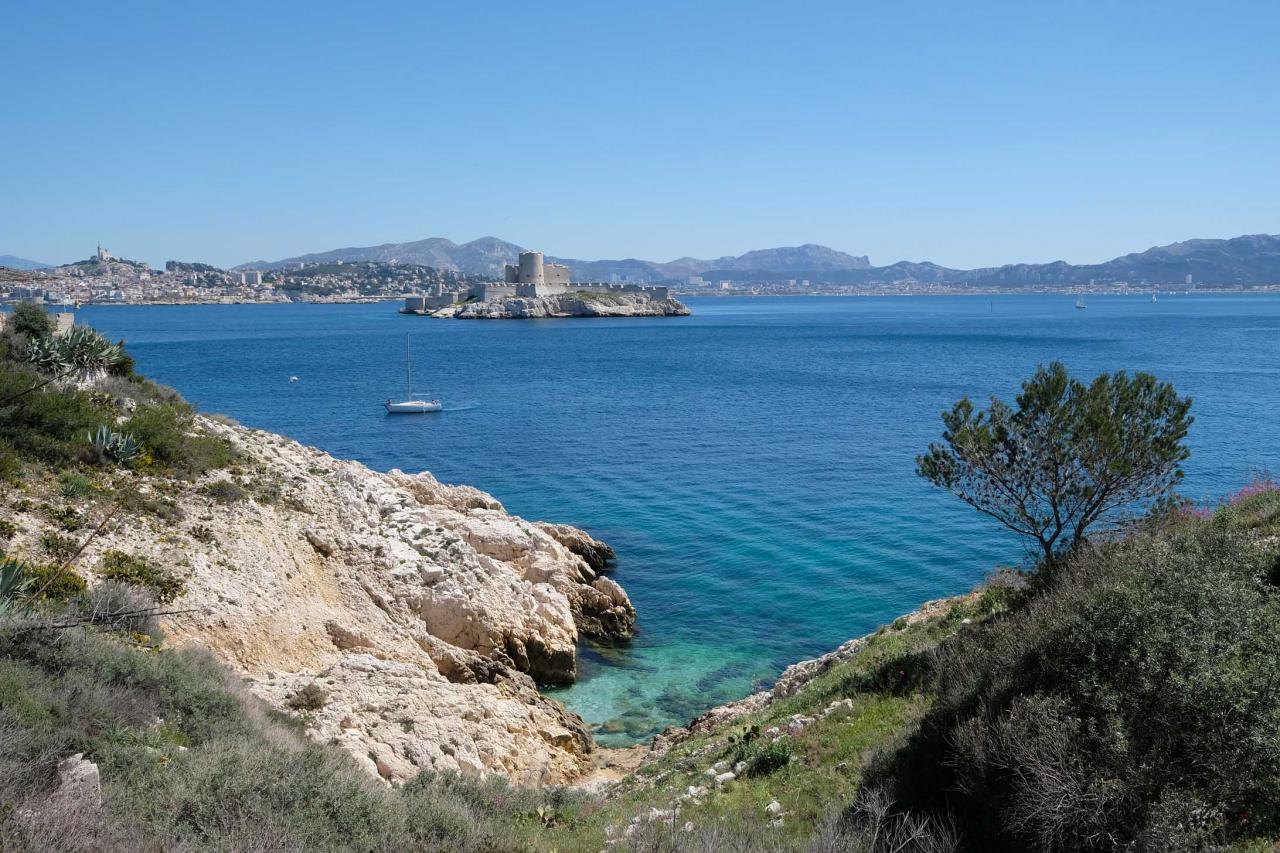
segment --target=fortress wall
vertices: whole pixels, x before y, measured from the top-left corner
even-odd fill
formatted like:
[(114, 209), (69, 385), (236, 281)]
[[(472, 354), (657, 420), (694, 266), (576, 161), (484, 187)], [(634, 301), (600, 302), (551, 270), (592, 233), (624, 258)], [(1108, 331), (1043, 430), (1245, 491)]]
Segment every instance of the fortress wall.
[(569, 291), (581, 291), (593, 293), (609, 293), (642, 294), (656, 300), (665, 300), (670, 298), (669, 288), (658, 286), (645, 286), (634, 284), (599, 283), (591, 284), (575, 283), (569, 287)]
[(490, 282), (486, 282), (477, 286), (474, 292), (476, 296), (485, 301), (500, 299), (515, 296), (517, 289), (516, 285), (512, 284), (499, 284)]

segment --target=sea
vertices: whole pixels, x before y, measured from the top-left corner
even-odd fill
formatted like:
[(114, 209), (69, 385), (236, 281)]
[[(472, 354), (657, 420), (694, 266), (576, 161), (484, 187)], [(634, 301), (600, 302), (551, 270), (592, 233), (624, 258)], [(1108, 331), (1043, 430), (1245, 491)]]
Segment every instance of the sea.
[[(1091, 297), (1084, 311), (1065, 295), (689, 298), (692, 317), (457, 322), (398, 314), (396, 303), (333, 305), (88, 306), (80, 319), (127, 343), (142, 372), (175, 388), (198, 406), (380, 469), (428, 470), (443, 481), (479, 486), (520, 516), (574, 524), (611, 543), (619, 553), (614, 575), (639, 610), (638, 636), (628, 646), (581, 648), (579, 681), (551, 693), (592, 724), (603, 743), (624, 746), (770, 684), (789, 663), (822, 653), (934, 598), (968, 591), (998, 566), (1023, 564), (1029, 553), (1019, 539), (915, 475), (915, 457), (941, 434), (940, 412), (962, 396), (1011, 398), (1039, 364), (1058, 359), (1082, 379), (1111, 370), (1151, 371), (1194, 399), (1184, 494), (1208, 506), (1280, 464), (1280, 295), (1175, 293)], [(415, 393), (440, 396), (445, 409), (436, 415), (387, 416), (381, 403), (406, 393), (406, 335)]]

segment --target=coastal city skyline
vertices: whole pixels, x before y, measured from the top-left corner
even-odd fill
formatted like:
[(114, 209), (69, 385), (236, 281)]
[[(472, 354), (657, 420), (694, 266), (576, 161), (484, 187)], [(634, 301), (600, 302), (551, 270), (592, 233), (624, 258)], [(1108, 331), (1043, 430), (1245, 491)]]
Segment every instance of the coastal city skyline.
[(821, 2), (794, 16), (760, 3), (565, 9), (562, 15), (504, 3), (482, 17), (450, 6), (390, 3), (362, 12), (321, 2), (302, 15), (264, 7), (176, 11), (146, 3), (65, 11), (33, 5), (8, 10), (12, 31), (40, 36), (12, 40), (9, 57), (18, 79), (6, 107), (40, 132), (6, 134), (0, 145), (0, 252), (54, 264), (83, 258), (83, 243), (98, 241), (156, 265), (175, 257), (226, 267), (253, 259), (441, 235), (463, 240), (489, 233), (575, 258), (721, 256), (768, 246), (818, 243), (887, 263), (902, 259), (969, 268), (1015, 262), (1091, 263), (1178, 239), (1276, 232), (1280, 178), (1269, 143), (1278, 128), (1274, 111), (1250, 108), (1270, 100), (1280, 63), (1270, 44), (1280, 13), (1272, 4), (1230, 1), (1208, 16), (1196, 4), (1094, 3), (1044, 16), (1019, 4), (874, 8)]
[(633, 259), (588, 261), (556, 257), (490, 237), (460, 245), (443, 238), (332, 251), (223, 269), (200, 261), (170, 260), (157, 267), (118, 254), (99, 243), (89, 258), (54, 267), (30, 265), (22, 259), (0, 255), (0, 304), (32, 300), (51, 305), (306, 302), (365, 302), (404, 298), (404, 313), (485, 314), (489, 302), (541, 298), (614, 302), (624, 293), (684, 312), (675, 297), (682, 295), (785, 295), (796, 296), (1060, 293), (1156, 293), (1162, 289), (1265, 292), (1280, 290), (1280, 235), (1242, 235), (1228, 240), (1194, 239), (1131, 253), (1095, 265), (1011, 264), (968, 271), (933, 264), (904, 262), (874, 267), (867, 256), (855, 256), (815, 244), (755, 250), (736, 257), (709, 259), (681, 258), (666, 264)]

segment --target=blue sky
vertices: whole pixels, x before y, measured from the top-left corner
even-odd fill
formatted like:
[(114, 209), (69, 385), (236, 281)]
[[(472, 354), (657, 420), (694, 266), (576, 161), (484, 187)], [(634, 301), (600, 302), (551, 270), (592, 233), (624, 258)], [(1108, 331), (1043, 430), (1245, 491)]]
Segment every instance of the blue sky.
[(490, 234), (571, 258), (713, 256), (812, 241), (870, 257), (874, 263), (927, 259), (954, 266), (1062, 259), (1083, 263), (1190, 237), (1280, 231), (1280, 4), (1272, 2), (982, 2), (237, 3), (34, 3), (0, 0), (6, 31), (0, 77), (0, 251), (54, 263), (87, 257), (98, 240), (120, 254), (156, 263), (172, 258), (227, 264), (355, 245), (446, 236), (459, 242)]

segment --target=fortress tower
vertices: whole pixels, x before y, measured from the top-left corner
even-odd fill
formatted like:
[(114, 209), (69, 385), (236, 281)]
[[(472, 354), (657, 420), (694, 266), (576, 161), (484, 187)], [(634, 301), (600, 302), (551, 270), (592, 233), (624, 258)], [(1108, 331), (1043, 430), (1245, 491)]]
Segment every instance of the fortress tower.
[(564, 293), (569, 289), (569, 271), (566, 265), (545, 263), (543, 252), (534, 251), (520, 252), (517, 264), (506, 264), (505, 269), (505, 283), (515, 285), (516, 295), (523, 297), (536, 297)]
[(518, 283), (535, 286), (545, 284), (545, 266), (543, 252), (529, 251), (520, 253), (518, 267)]

